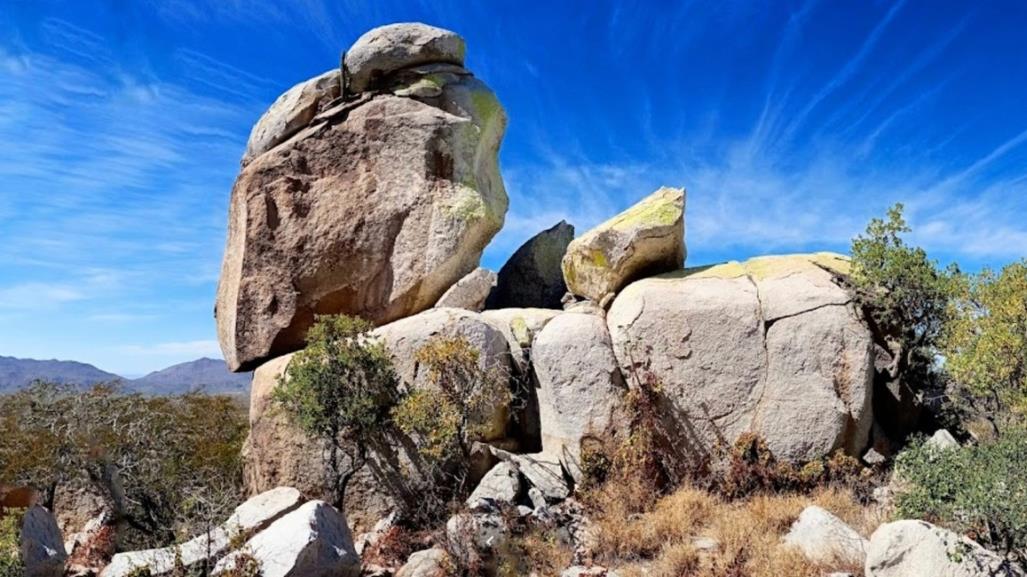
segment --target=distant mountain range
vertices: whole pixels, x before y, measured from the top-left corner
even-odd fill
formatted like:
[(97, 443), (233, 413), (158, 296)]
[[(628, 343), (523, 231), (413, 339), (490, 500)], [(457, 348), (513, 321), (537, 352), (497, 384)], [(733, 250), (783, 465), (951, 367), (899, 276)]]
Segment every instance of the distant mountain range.
[(174, 395), (199, 390), (214, 394), (233, 394), (248, 395), (252, 373), (231, 373), (223, 360), (204, 358), (171, 366), (137, 379), (128, 379), (99, 369), (89, 364), (72, 361), (20, 359), (0, 356), (0, 393), (11, 392), (28, 385), (34, 381), (41, 380), (64, 384), (87, 386), (102, 382), (122, 381), (128, 390), (153, 395)]

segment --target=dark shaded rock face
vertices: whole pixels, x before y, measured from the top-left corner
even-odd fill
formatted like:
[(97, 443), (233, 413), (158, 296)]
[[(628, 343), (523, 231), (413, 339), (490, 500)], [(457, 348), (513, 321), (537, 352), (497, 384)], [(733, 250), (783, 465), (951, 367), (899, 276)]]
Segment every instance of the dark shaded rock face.
[(558, 309), (562, 308), (561, 299), (567, 291), (561, 268), (561, 262), (568, 246), (574, 237), (574, 227), (563, 220), (556, 225), (538, 234), (529, 240), (516, 251), (498, 273), (498, 283), (486, 302), (486, 309), (515, 308), (541, 308)]

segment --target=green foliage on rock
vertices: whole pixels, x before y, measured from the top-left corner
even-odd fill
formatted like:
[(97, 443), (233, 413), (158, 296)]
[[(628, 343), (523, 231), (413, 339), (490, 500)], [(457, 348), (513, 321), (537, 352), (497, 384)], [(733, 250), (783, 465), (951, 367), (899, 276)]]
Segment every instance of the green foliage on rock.
[(977, 275), (955, 274), (953, 296), (949, 309), (950, 320), (946, 327), (942, 348), (946, 360), (945, 367), (962, 393), (959, 398), (967, 402), (970, 412), (987, 419), (997, 432), (1011, 424), (1022, 423), (1027, 411), (1027, 259), (1006, 265), (998, 274), (987, 268)]
[(427, 385), (406, 395), (393, 412), (395, 423), (405, 433), (419, 439), (419, 453), (432, 461), (441, 462), (457, 456), (469, 457), (471, 442), (501, 435), (506, 418), (496, 419), (496, 408), (510, 405), (511, 393), (505, 374), (492, 367), (481, 367), (480, 354), (464, 337), (436, 337), (416, 352), (417, 361), (427, 375)]
[(124, 394), (115, 386), (103, 385), (82, 391), (66, 386), (38, 383), (27, 389), (5, 397), (0, 405), (0, 482), (13, 485), (32, 485), (43, 491), (44, 503), (51, 507), (58, 491), (81, 491), (101, 497), (124, 529), (118, 534), (121, 546), (137, 548), (165, 546), (186, 535), (193, 535), (226, 518), (242, 495), (241, 448), (247, 429), (245, 408), (234, 398), (193, 394), (177, 397), (148, 397), (137, 394)]
[(888, 210), (887, 219), (872, 219), (865, 232), (854, 239), (851, 249), (852, 255), (851, 275), (859, 296), (878, 328), (886, 337), (895, 365), (890, 369), (893, 377), (903, 373), (909, 381), (919, 381), (914, 388), (930, 379), (937, 345), (945, 324), (950, 284), (949, 275), (929, 259), (923, 248), (907, 245), (902, 236), (911, 231), (903, 216), (903, 204), (897, 204)]
[(272, 395), (273, 402), (284, 411), (290, 419), (309, 435), (323, 442), (326, 448), (326, 459), (335, 506), (341, 508), (345, 499), (346, 488), (352, 476), (366, 465), (371, 445), (384, 431), (397, 396), (398, 380), (384, 344), (370, 336), (373, 325), (361, 319), (344, 315), (319, 316), (307, 335), (307, 347), (293, 357)]
[(900, 518), (919, 518), (938, 523), (968, 535), (990, 548), (1005, 552), (1027, 551), (1027, 477), (1023, 473), (1027, 457), (1027, 431), (1012, 430), (996, 440), (975, 446), (941, 449), (922, 442), (913, 445), (898, 456), (895, 473), (899, 489), (896, 499), (896, 516)]

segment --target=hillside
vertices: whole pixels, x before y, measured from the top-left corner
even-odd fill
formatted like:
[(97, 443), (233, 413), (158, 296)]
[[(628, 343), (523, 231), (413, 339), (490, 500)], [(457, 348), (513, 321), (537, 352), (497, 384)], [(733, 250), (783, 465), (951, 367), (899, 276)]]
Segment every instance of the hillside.
[(22, 359), (0, 356), (0, 393), (12, 391), (25, 386), (37, 380), (45, 380), (58, 383), (68, 384), (89, 385), (104, 382), (123, 380), (120, 376), (99, 369), (89, 364), (73, 361)]
[(197, 360), (179, 364), (157, 371), (129, 382), (129, 386), (134, 390), (144, 393), (157, 395), (178, 394), (196, 390), (214, 394), (248, 394), (251, 377), (251, 373), (229, 373), (225, 361), (208, 358), (202, 358)]
[(39, 380), (57, 383), (86, 386), (106, 382), (121, 381), (130, 390), (153, 395), (174, 395), (199, 390), (213, 394), (248, 394), (251, 375), (247, 373), (230, 373), (224, 361), (206, 358), (174, 365), (133, 380), (100, 369), (90, 364), (73, 361), (23, 359), (0, 356), (0, 393), (12, 392)]

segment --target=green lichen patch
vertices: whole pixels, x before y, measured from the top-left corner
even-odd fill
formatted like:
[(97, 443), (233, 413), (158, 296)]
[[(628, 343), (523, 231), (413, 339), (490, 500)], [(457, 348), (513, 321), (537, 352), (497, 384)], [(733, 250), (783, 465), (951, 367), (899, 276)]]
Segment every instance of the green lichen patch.
[(526, 321), (523, 317), (518, 316), (511, 319), (510, 324), (511, 331), (518, 344), (524, 347), (531, 345), (531, 335), (530, 330)]
[(474, 188), (466, 186), (458, 186), (458, 192), (450, 202), (444, 205), (443, 209), (450, 216), (464, 221), (479, 220), (485, 219), (489, 217), (489, 208), (480, 194)]
[(684, 208), (684, 190), (663, 187), (630, 208), (602, 224), (596, 230), (610, 229), (623, 230), (631, 230), (640, 226), (655, 227), (670, 227), (682, 219)]

